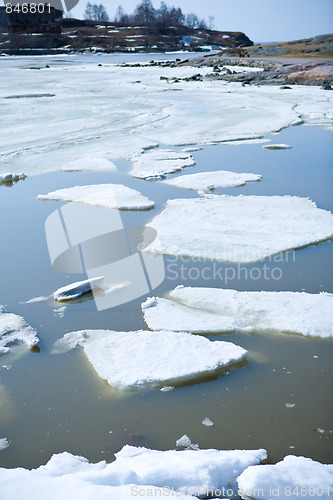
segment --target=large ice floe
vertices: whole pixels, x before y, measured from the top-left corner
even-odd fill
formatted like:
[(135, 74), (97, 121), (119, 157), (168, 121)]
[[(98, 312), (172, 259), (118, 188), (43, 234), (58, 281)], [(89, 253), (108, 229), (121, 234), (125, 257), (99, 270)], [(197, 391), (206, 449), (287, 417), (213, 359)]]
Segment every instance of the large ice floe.
[(4, 497), (13, 500), (22, 500), (28, 491), (31, 498), (57, 500), (61, 498), (73, 498), (83, 500), (99, 499), (106, 500), (129, 500), (135, 496), (142, 497), (170, 497), (190, 499), (210, 495), (213, 491), (216, 496), (223, 493), (233, 496), (237, 491), (237, 477), (247, 468), (258, 464), (267, 458), (266, 450), (218, 450), (214, 449), (177, 451), (173, 450), (161, 451), (126, 445), (115, 455), (116, 460), (110, 464), (105, 462), (91, 463), (85, 458), (73, 455), (67, 452), (53, 455), (47, 464), (31, 470), (21, 468), (11, 469), (0, 468), (0, 489)]
[(21, 316), (14, 314), (5, 312), (4, 308), (0, 305), (0, 355), (6, 353), (10, 350), (10, 346), (17, 344), (23, 344), (30, 348), (36, 345), (39, 341), (39, 340), (35, 331)]
[(301, 292), (239, 292), (235, 290), (211, 288), (189, 287), (179, 286), (169, 293), (169, 299), (154, 298), (148, 300), (142, 305), (145, 320), (149, 328), (156, 330), (172, 329), (176, 331), (181, 327), (183, 331), (187, 331), (195, 333), (216, 333), (219, 327), (221, 332), (244, 331), (254, 330), (259, 332), (274, 331), (284, 333), (293, 333), (311, 337), (317, 337), (326, 338), (333, 337), (333, 294), (326, 293), (312, 294)]
[(147, 225), (157, 230), (158, 236), (145, 250), (152, 253), (205, 258), (234, 262), (253, 262), (284, 251), (308, 245), (328, 239), (333, 236), (333, 216), (330, 212), (318, 208), (310, 199), (293, 196), (249, 196), (207, 195), (203, 198), (169, 200), (165, 209)]
[(122, 210), (146, 210), (154, 207), (154, 202), (150, 200), (137, 191), (121, 184), (102, 184), (98, 185), (76, 186), (75, 187), (62, 189), (43, 195), (38, 195), (38, 200), (60, 200), (69, 201), (107, 208), (112, 208)]
[(307, 500), (315, 498), (332, 498), (333, 488), (333, 464), (326, 465), (301, 456), (297, 456), (289, 455), (275, 465), (262, 465), (252, 466), (245, 470), (237, 479), (240, 496), (245, 499), (270, 500), (273, 498), (279, 498), (284, 500), (290, 498), (303, 498)]
[(152, 150), (132, 159), (133, 163), (133, 167), (130, 173), (134, 177), (151, 180), (164, 178), (166, 174), (174, 173), (182, 169), (182, 168), (195, 165), (195, 163), (192, 156), (185, 152), (160, 149)]
[(84, 294), (92, 290), (103, 282), (104, 278), (103, 276), (101, 277), (92, 278), (78, 282), (72, 283), (60, 288), (53, 293), (53, 298), (57, 301), (65, 301), (75, 299)]
[(239, 173), (220, 170), (221, 171), (207, 172), (202, 172), (194, 174), (184, 175), (164, 181), (167, 184), (183, 188), (200, 191), (208, 191), (219, 188), (229, 188), (241, 186), (249, 182), (256, 181), (260, 181), (262, 177), (261, 175), (250, 173)]
[(150, 387), (156, 387), (160, 388), (166, 385), (172, 385), (184, 383), (219, 374), (223, 368), (243, 361), (247, 353), (244, 349), (230, 342), (224, 342), (220, 341), (212, 342), (202, 337), (194, 336), (189, 333), (166, 331), (161, 332), (139, 331), (126, 332), (105, 330), (87, 330), (76, 332), (70, 332), (56, 342), (53, 348), (54, 353), (66, 351), (78, 345), (82, 346), (87, 357), (100, 377), (108, 382), (114, 389), (125, 390), (135, 390)]

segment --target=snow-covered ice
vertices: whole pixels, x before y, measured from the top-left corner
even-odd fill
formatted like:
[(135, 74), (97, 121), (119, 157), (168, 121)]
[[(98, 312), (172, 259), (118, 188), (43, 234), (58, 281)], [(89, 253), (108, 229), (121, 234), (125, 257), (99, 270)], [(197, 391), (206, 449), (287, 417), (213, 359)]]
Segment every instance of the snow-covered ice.
[(292, 147), (292, 146), (285, 144), (267, 144), (269, 145), (264, 145), (263, 148), (271, 150), (282, 150), (291, 149)]
[(237, 478), (247, 467), (257, 465), (267, 457), (266, 450), (218, 450), (214, 449), (177, 451), (173, 450), (161, 451), (126, 445), (115, 455), (116, 460), (110, 464), (105, 462), (91, 463), (85, 458), (65, 452), (53, 455), (47, 464), (31, 470), (22, 468), (0, 469), (0, 489), (4, 497), (13, 500), (23, 500), (28, 490), (30, 498), (57, 500), (61, 498), (74, 498), (80, 500), (89, 500), (93, 498), (99, 500), (130, 500), (133, 496), (146, 497), (174, 496), (178, 498), (194, 499), (193, 494), (203, 495), (207, 490), (223, 488), (237, 490)]
[[(259, 500), (270, 500), (275, 497), (285, 500), (294, 496), (300, 497), (309, 500), (315, 498), (332, 498), (333, 484), (333, 465), (327, 465), (302, 456), (287, 455), (283, 460), (274, 465), (269, 464), (263, 465), (252, 466), (246, 469), (237, 479), (239, 489), (242, 498), (246, 498), (250, 497)], [(275, 493), (272, 494), (273, 489)]]
[(214, 425), (214, 424), (210, 418), (209, 417), (205, 417), (202, 422), (203, 425), (207, 427), (210, 427)]
[(284, 251), (323, 241), (333, 236), (333, 215), (328, 211), (317, 208), (316, 204), (309, 199), (295, 196), (249, 196), (207, 195), (202, 198), (168, 200), (165, 209), (147, 225), (157, 230), (158, 237), (144, 250), (147, 252), (180, 256), (199, 257), (234, 262), (253, 262)]
[(4, 308), (0, 305), (0, 355), (8, 352), (11, 345), (20, 344), (24, 344), (30, 348), (36, 345), (39, 341), (35, 331), (21, 316), (14, 314), (5, 312)]
[(16, 174), (14, 173), (0, 173), (0, 183), (4, 183), (9, 182), (21, 180), (26, 178), (27, 176), (23, 173)]
[(96, 287), (101, 285), (105, 277), (100, 277), (92, 278), (85, 280), (73, 283), (60, 288), (53, 293), (53, 299), (59, 301), (63, 301), (75, 299), (83, 294), (88, 292), (92, 290)]
[[(301, 292), (291, 292), (287, 291), (281, 292), (239, 292), (235, 290), (211, 288), (189, 287), (179, 286), (169, 293), (169, 298), (191, 309), (197, 314), (201, 312), (223, 318), (227, 317), (238, 322), (237, 330), (274, 331), (284, 333), (297, 333), (305, 336), (326, 338), (333, 337), (333, 294), (326, 293), (312, 294)], [(156, 327), (166, 328), (168, 319), (161, 310), (160, 318), (154, 316), (154, 306), (150, 313)], [(206, 330), (209, 331), (209, 324)]]
[(200, 191), (207, 191), (219, 188), (229, 188), (241, 186), (249, 182), (261, 180), (262, 176), (257, 174), (249, 173), (239, 173), (220, 170), (221, 171), (203, 172), (179, 176), (175, 178), (163, 181), (167, 184), (183, 188)]
[(236, 330), (242, 330), (244, 327), (243, 323), (228, 315), (217, 314), (187, 306), (168, 299), (155, 297), (149, 298), (142, 304), (142, 310), (144, 315), (144, 319), (149, 328), (154, 331), (169, 330), (177, 332), (206, 333), (217, 333), (226, 332), (230, 333)]
[(144, 331), (137, 331), (127, 332), (104, 330), (86, 330), (79, 332), (70, 332), (56, 342), (54, 346), (54, 351), (66, 349), (66, 343), (71, 349), (77, 345), (82, 346), (87, 357), (100, 377), (108, 382), (114, 389), (125, 390), (135, 390), (147, 387), (155, 387), (159, 388), (177, 383), (185, 383), (210, 374), (216, 375), (221, 369), (239, 362), (245, 358), (247, 351), (233, 343), (220, 341), (212, 342), (205, 338), (182, 332), (178, 333), (169, 331), (158, 332)]
[(179, 152), (171, 150), (156, 149), (145, 153), (140, 156), (133, 158), (133, 167), (130, 173), (134, 177), (145, 179), (159, 179), (164, 178), (166, 174), (173, 173), (180, 170), (185, 167), (195, 165), (195, 163), (192, 156), (185, 152)]
[(6, 449), (9, 445), (9, 443), (7, 439), (5, 438), (0, 438), (0, 451)]
[(116, 165), (112, 162), (104, 158), (97, 158), (99, 157), (91, 158), (81, 158), (72, 162), (65, 164), (62, 168), (63, 171), (111, 171), (117, 169)]
[(199, 450), (199, 445), (194, 443), (193, 444), (191, 440), (186, 434), (177, 440), (176, 441), (176, 447), (178, 447), (195, 450)]
[(40, 194), (37, 198), (40, 200), (60, 200), (69, 201), (107, 208), (112, 208), (122, 210), (146, 210), (154, 207), (154, 202), (150, 200), (137, 191), (121, 184), (100, 184), (98, 185), (76, 186), (75, 187), (62, 189), (44, 195)]

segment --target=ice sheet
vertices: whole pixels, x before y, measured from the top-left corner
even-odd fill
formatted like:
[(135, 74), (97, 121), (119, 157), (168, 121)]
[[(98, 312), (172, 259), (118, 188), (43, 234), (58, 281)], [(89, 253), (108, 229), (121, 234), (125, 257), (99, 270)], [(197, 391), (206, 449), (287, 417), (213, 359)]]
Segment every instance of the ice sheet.
[(137, 191), (121, 184), (98, 184), (100, 185), (77, 186), (70, 188), (61, 189), (44, 195), (40, 194), (37, 198), (40, 200), (57, 200), (72, 201), (78, 203), (85, 203), (89, 205), (98, 206), (108, 208), (117, 208), (120, 210), (145, 210), (154, 207), (154, 202), (150, 200)]
[(323, 241), (333, 236), (333, 215), (329, 212), (318, 208), (310, 199), (293, 196), (247, 196), (207, 195), (203, 198), (169, 200), (165, 209), (148, 224), (157, 231), (158, 237), (144, 250), (151, 253), (207, 258), (233, 262), (253, 262), (284, 251)]
[(309, 500), (322, 497), (331, 498), (333, 489), (333, 465), (322, 464), (305, 457), (289, 455), (275, 465), (264, 465), (252, 466), (247, 469), (238, 477), (237, 481), (242, 498), (250, 498), (265, 500), (271, 500), (271, 498), (278, 497), (282, 499), (299, 496), (304, 499)]
[(209, 489), (232, 488), (235, 492), (237, 487), (236, 478), (249, 466), (258, 464), (267, 457), (266, 450), (219, 450), (211, 449), (194, 451), (190, 450), (178, 451), (172, 450), (160, 451), (126, 445), (116, 455), (116, 460), (111, 463), (101, 462), (91, 463), (85, 458), (65, 452), (53, 455), (47, 464), (32, 470), (21, 468), (10, 469), (0, 468), (0, 489), (4, 497), (13, 500), (21, 500), (26, 497), (26, 491), (35, 500), (70, 498), (81, 500), (129, 500), (135, 496), (146, 497), (174, 496), (178, 498), (194, 499), (193, 493), (204, 495)]
[[(226, 316), (237, 321), (245, 328), (251, 328), (257, 331), (273, 331), (285, 333), (297, 333), (305, 336), (326, 338), (333, 337), (333, 294), (326, 293), (310, 294), (303, 292), (240, 292), (233, 290), (211, 288), (185, 287), (179, 286), (169, 294), (170, 298), (187, 307), (193, 308), (196, 314), (201, 312), (222, 317)], [(167, 318), (162, 316), (159, 323), (161, 329)]]
[(53, 293), (54, 300), (59, 301), (64, 301), (74, 299), (91, 290), (96, 287), (101, 285), (105, 277), (97, 277), (95, 278), (91, 278), (83, 281), (72, 283), (60, 288)]
[(261, 180), (262, 176), (257, 174), (249, 173), (238, 173), (229, 171), (219, 170), (221, 171), (205, 172), (179, 176), (175, 178), (163, 181), (167, 184), (183, 188), (200, 191), (207, 191), (219, 188), (229, 188), (241, 186), (248, 182), (257, 181)]
[(24, 344), (30, 348), (36, 345), (39, 341), (35, 331), (21, 316), (14, 314), (5, 312), (4, 308), (0, 305), (0, 355), (8, 352), (11, 345), (20, 344)]
[(212, 342), (203, 337), (195, 336), (188, 333), (177, 333), (169, 331), (158, 332), (142, 331), (124, 332), (105, 330), (86, 330), (67, 334), (55, 344), (54, 349), (64, 349), (66, 344), (74, 347), (75, 343), (83, 347), (85, 353), (98, 375), (109, 383), (113, 388), (121, 390), (135, 390), (147, 387), (161, 387), (195, 380), (210, 373), (215, 374), (223, 367), (227, 367), (244, 359), (247, 353), (244, 349), (229, 342), (216, 341)]
[(185, 152), (160, 149), (155, 149), (132, 159), (133, 163), (133, 167), (130, 173), (134, 177), (145, 179), (159, 179), (164, 178), (166, 174), (173, 173), (182, 169), (182, 168), (195, 165), (195, 163), (192, 156)]

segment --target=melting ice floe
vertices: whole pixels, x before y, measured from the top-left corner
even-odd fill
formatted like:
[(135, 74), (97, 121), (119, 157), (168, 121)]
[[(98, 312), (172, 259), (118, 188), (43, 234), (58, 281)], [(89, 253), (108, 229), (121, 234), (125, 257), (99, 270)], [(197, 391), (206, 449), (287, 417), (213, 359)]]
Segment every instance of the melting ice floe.
[(220, 170), (221, 171), (208, 172), (204, 172), (193, 174), (179, 176), (175, 178), (163, 181), (167, 184), (183, 188), (200, 191), (207, 191), (219, 188), (229, 188), (241, 186), (248, 182), (261, 180), (262, 176), (260, 175), (249, 173), (239, 173)]
[(61, 301), (71, 300), (76, 298), (98, 286), (104, 281), (104, 277), (97, 277), (95, 278), (91, 278), (83, 281), (72, 283), (60, 288), (53, 293), (54, 300)]
[(130, 173), (134, 177), (145, 179), (161, 179), (167, 174), (173, 173), (182, 169), (182, 168), (195, 165), (195, 163), (192, 156), (185, 152), (179, 152), (170, 150), (156, 149), (139, 156), (132, 159), (133, 163), (133, 167)]
[(252, 329), (258, 331), (274, 331), (284, 333), (297, 333), (305, 336), (326, 338), (333, 337), (333, 295), (328, 293), (310, 294), (303, 292), (239, 292), (234, 290), (211, 288), (189, 287), (178, 286), (169, 295), (170, 299), (148, 299), (143, 305), (144, 318), (148, 325), (156, 330), (173, 329), (177, 330), (180, 325), (186, 331), (213, 333), (221, 326), (229, 322), (230, 328), (220, 331), (229, 331), (233, 328), (239, 331), (248, 331)]
[(65, 165), (62, 168), (63, 171), (103, 171), (107, 171), (116, 170), (117, 168), (114, 163), (104, 158), (97, 158), (99, 157), (91, 158), (81, 158)]
[(7, 439), (5, 438), (0, 438), (0, 451), (6, 449), (9, 445), (9, 443)]
[(323, 241), (333, 236), (333, 216), (330, 212), (318, 208), (311, 200), (294, 196), (247, 196), (207, 195), (203, 198), (169, 200), (165, 209), (150, 222), (149, 226), (157, 231), (158, 237), (144, 250), (151, 253), (207, 258), (233, 262), (253, 262), (284, 251)]
[(155, 488), (168, 488), (171, 497), (171, 489), (177, 490), (186, 498), (193, 498), (187, 495), (205, 494), (207, 490), (223, 488), (237, 491), (237, 478), (245, 469), (266, 459), (267, 454), (265, 450), (223, 450), (209, 449), (205, 450), (161, 451), (125, 445), (115, 456), (116, 460), (111, 463), (101, 462), (91, 463), (85, 458), (65, 452), (52, 456), (47, 464), (31, 471), (23, 468), (9, 469), (0, 468), (0, 488), (5, 498), (20, 499), (28, 490), (31, 498), (37, 498), (43, 491), (43, 498), (57, 499), (62, 498), (95, 499), (130, 500), (140, 484), (141, 497), (146, 487), (148, 497), (163, 496)]
[(301, 497), (307, 500), (324, 497), (328, 498), (332, 498), (333, 482), (333, 465), (322, 464), (305, 457), (289, 455), (275, 465), (264, 465), (252, 466), (245, 470), (237, 479), (238, 485), (242, 498), (251, 498), (263, 500), (269, 500), (274, 497), (285, 498), (291, 497), (298, 492)]
[(27, 324), (23, 317), (15, 314), (5, 312), (3, 307), (0, 305), (0, 355), (9, 352), (9, 346), (16, 344), (24, 344), (30, 348), (36, 345), (39, 341), (35, 331), (31, 326)]
[(108, 382), (113, 388), (121, 390), (134, 390), (149, 387), (161, 387), (190, 381), (209, 374), (216, 374), (220, 369), (242, 361), (248, 352), (240, 347), (229, 342), (216, 341), (212, 342), (207, 339), (182, 332), (178, 333), (167, 331), (160, 332), (140, 331), (126, 332), (103, 330), (87, 330), (85, 331), (68, 333), (54, 344), (53, 352), (63, 352), (78, 345), (82, 346), (87, 357), (100, 377)]
[(75, 187), (62, 189), (49, 193), (46, 195), (38, 195), (38, 199), (43, 200), (60, 200), (69, 201), (107, 208), (112, 208), (122, 210), (145, 210), (154, 207), (154, 202), (150, 200), (137, 191), (121, 184), (102, 184), (98, 185), (76, 186)]

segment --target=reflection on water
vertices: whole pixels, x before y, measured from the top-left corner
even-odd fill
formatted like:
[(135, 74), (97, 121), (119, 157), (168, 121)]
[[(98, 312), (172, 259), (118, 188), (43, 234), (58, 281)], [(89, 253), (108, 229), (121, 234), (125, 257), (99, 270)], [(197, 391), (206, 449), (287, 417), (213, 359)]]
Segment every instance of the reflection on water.
[[(64, 204), (59, 202), (40, 202), (35, 197), (40, 193), (80, 184), (118, 182), (139, 190), (157, 203), (152, 212), (120, 213), (125, 225), (145, 225), (160, 211), (168, 198), (197, 197), (195, 192), (132, 178), (127, 175), (130, 164), (118, 161), (119, 171), (107, 173), (54, 173), (28, 178), (10, 190), (0, 190), (0, 206), (6, 220), (1, 229), (0, 302), (10, 311), (21, 315), (38, 331), (40, 354), (14, 348), (0, 359), (0, 437), (7, 437), (11, 445), (0, 453), (0, 465), (7, 467), (36, 467), (48, 460), (52, 454), (65, 451), (85, 456), (93, 461), (113, 459), (113, 454), (126, 443), (162, 449), (174, 448), (176, 440), (185, 434), (202, 448), (267, 448), (270, 461), (276, 461), (291, 453), (326, 462), (333, 461), (331, 384), (332, 370), (332, 341), (271, 332), (210, 336), (211, 341), (221, 340), (232, 341), (249, 351), (248, 362), (242, 368), (200, 383), (178, 387), (169, 392), (154, 390), (120, 393), (99, 378), (80, 347), (58, 357), (50, 353), (53, 343), (69, 331), (102, 328), (127, 331), (146, 328), (140, 306), (146, 296), (115, 308), (97, 312), (91, 292), (75, 301), (67, 301), (63, 316), (53, 312), (64, 307), (51, 299), (23, 304), (32, 297), (50, 296), (56, 289), (84, 278), (82, 274), (58, 274), (50, 264), (43, 226), (48, 215)], [(282, 131), (280, 140), (294, 147), (286, 151), (266, 151), (260, 145), (232, 146), (212, 146), (193, 153), (197, 163), (192, 172), (222, 169), (263, 174), (263, 181), (238, 188), (216, 191), (223, 194), (294, 195), (309, 197), (321, 208), (332, 210), (331, 188), (332, 174), (330, 161), (332, 157), (331, 132), (317, 128), (299, 126)], [(314, 293), (332, 290), (332, 246), (329, 241), (255, 263), (241, 265), (211, 261), (195, 262), (190, 259), (165, 258), (167, 278), (153, 293), (162, 296), (178, 285), (219, 287), (240, 290), (287, 290)], [(215, 423), (211, 428), (201, 424), (206, 416)], [(9, 395), (12, 402), (6, 411)], [(2, 365), (13, 365), (8, 370)]]

